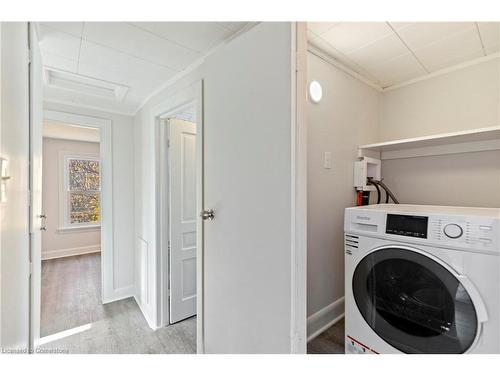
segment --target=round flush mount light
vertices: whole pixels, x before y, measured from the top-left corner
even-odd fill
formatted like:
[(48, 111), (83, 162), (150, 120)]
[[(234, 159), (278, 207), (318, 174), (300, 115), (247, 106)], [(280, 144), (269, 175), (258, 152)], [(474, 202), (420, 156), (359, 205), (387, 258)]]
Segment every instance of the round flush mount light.
[(317, 103), (321, 102), (322, 96), (322, 88), (319, 82), (317, 81), (311, 81), (309, 84), (309, 96), (312, 102)]

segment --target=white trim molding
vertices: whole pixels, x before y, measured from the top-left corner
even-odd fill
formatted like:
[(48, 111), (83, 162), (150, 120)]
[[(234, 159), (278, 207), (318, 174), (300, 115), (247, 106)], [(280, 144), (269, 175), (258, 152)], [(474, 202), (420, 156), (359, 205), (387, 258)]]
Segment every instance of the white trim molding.
[(483, 63), (492, 60), (500, 58), (500, 52), (495, 53), (471, 60), (438, 70), (419, 77), (402, 82), (398, 84), (393, 85), (383, 88), (383, 92), (394, 90), (403, 87), (439, 76), (443, 75), (459, 70), (475, 65)]
[(319, 48), (308, 42), (308, 46), (307, 48), (308, 52), (320, 58), (326, 62), (345, 72), (351, 76), (373, 88), (377, 91), (381, 93), (394, 90), (449, 73), (492, 60), (496, 59), (500, 59), (500, 52), (494, 53), (448, 67), (414, 78), (395, 84), (383, 87), (361, 74), (353, 70), (336, 58)]
[(96, 245), (72, 248), (60, 249), (46, 250), (42, 250), (42, 260), (54, 259), (59, 258), (88, 254), (101, 252), (101, 248), (100, 244)]
[(318, 336), (336, 323), (344, 317), (345, 311), (345, 296), (338, 299), (307, 318), (307, 331), (308, 335), (307, 340), (308, 342)]
[(292, 30), (291, 63), (291, 80), (292, 84), (291, 97), (291, 155), (291, 235), (291, 297), (291, 310), (290, 329), (291, 341), (290, 352), (294, 354), (305, 354), (307, 350), (307, 328), (306, 324), (307, 312), (306, 306), (307, 296), (307, 118), (307, 106), (306, 97), (302, 94), (306, 91), (307, 81), (307, 27), (305, 22), (296, 22), (291, 25)]

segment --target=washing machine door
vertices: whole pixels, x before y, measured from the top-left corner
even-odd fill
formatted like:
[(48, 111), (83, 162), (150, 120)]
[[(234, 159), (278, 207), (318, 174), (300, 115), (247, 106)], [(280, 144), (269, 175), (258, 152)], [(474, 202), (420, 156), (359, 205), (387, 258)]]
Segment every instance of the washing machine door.
[[(465, 286), (467, 279), (458, 275), (434, 258), (421, 251), (408, 248), (394, 247), (385, 247), (372, 252), (363, 258), (357, 266), (354, 273), (352, 283), (354, 298), (360, 312), (370, 327), (384, 340), (395, 348), (405, 353), (464, 353), (473, 345), (480, 332), (480, 323), (484, 318), (479, 319), (476, 304), (482, 304), (476, 292), (471, 292), (472, 285)], [(484, 304), (480, 310), (481, 316), (485, 313)]]

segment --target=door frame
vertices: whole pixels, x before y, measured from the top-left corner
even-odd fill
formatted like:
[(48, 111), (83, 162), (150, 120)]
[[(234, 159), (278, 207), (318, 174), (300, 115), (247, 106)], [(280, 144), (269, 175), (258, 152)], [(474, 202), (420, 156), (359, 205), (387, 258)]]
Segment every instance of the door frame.
[(307, 348), (307, 95), (307, 22), (292, 22), (291, 31), (292, 52), (291, 57), (291, 83), (291, 197), (292, 201), (291, 208), (291, 264), (291, 319), (290, 326), (291, 344), (290, 353), (295, 354), (307, 354)]
[[(169, 255), (168, 251), (169, 231), (164, 229), (169, 227), (169, 177), (167, 144), (169, 136), (168, 130), (164, 120), (187, 108), (196, 107), (196, 128), (197, 132), (196, 153), (196, 184), (197, 212), (201, 212), (203, 204), (203, 79), (180, 91), (156, 107), (153, 112), (155, 127), (155, 163), (156, 187), (155, 206), (160, 208), (156, 211), (156, 238), (157, 247), (156, 251), (159, 262), (157, 266), (158, 272), (156, 279), (158, 300), (157, 309), (158, 318), (157, 327), (163, 327), (170, 324), (169, 309)], [(203, 221), (197, 216), (196, 233), (197, 248), (196, 253), (197, 298), (196, 309), (197, 331), (197, 353), (204, 353), (203, 298)]]
[[(121, 298), (116, 298), (116, 291), (114, 287), (114, 272), (113, 259), (114, 255), (113, 240), (113, 210), (112, 193), (113, 189), (112, 130), (112, 121), (108, 119), (99, 118), (71, 113), (51, 110), (44, 110), (44, 114), (43, 119), (52, 121), (65, 123), (78, 126), (97, 129), (100, 131), (100, 161), (102, 174), (101, 183), (101, 206), (102, 210), (101, 225), (101, 287), (102, 303), (105, 304)], [(40, 313), (40, 300), (39, 298), (36, 306), (31, 306), (31, 320), (39, 322), (41, 318)], [(34, 279), (32, 285), (33, 293), (39, 296), (41, 295), (41, 281), (38, 279)], [(41, 273), (41, 261), (33, 264), (34, 271)], [(32, 333), (36, 343), (40, 338), (40, 329)], [(41, 254), (36, 254), (35, 259), (41, 259)]]

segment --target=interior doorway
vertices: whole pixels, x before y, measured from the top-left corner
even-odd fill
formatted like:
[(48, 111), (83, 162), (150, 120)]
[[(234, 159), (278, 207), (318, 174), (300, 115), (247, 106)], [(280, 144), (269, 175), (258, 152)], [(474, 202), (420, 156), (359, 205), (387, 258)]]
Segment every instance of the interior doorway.
[[(173, 326), (195, 325), (196, 352), (203, 353), (203, 226), (200, 215), (202, 204), (203, 177), (202, 172), (203, 160), (202, 81), (181, 91), (159, 106), (154, 113), (157, 137), (156, 170), (158, 185), (156, 200), (158, 209), (157, 219), (158, 249), (160, 256), (161, 271), (156, 281), (158, 286), (160, 299), (159, 304), (161, 308), (158, 321), (158, 327)], [(144, 264), (143, 260), (139, 259), (139, 264)]]
[(49, 342), (54, 338), (59, 338), (67, 332), (91, 323), (104, 314), (101, 291), (101, 195), (100, 130), (96, 128), (88, 128), (60, 122), (45, 121), (43, 125), (42, 227), (41, 274), (40, 344)]
[(45, 110), (40, 134), (42, 152), (34, 170), (41, 178), (35, 187), (40, 193), (41, 209), (37, 215), (40, 219), (41, 246), (34, 248), (33, 274), (41, 276), (32, 279), (32, 304), (31, 313), (33, 342), (38, 347), (90, 329), (93, 323), (106, 314), (104, 304), (109, 302), (113, 286), (113, 236), (111, 126), (111, 121), (69, 113)]

